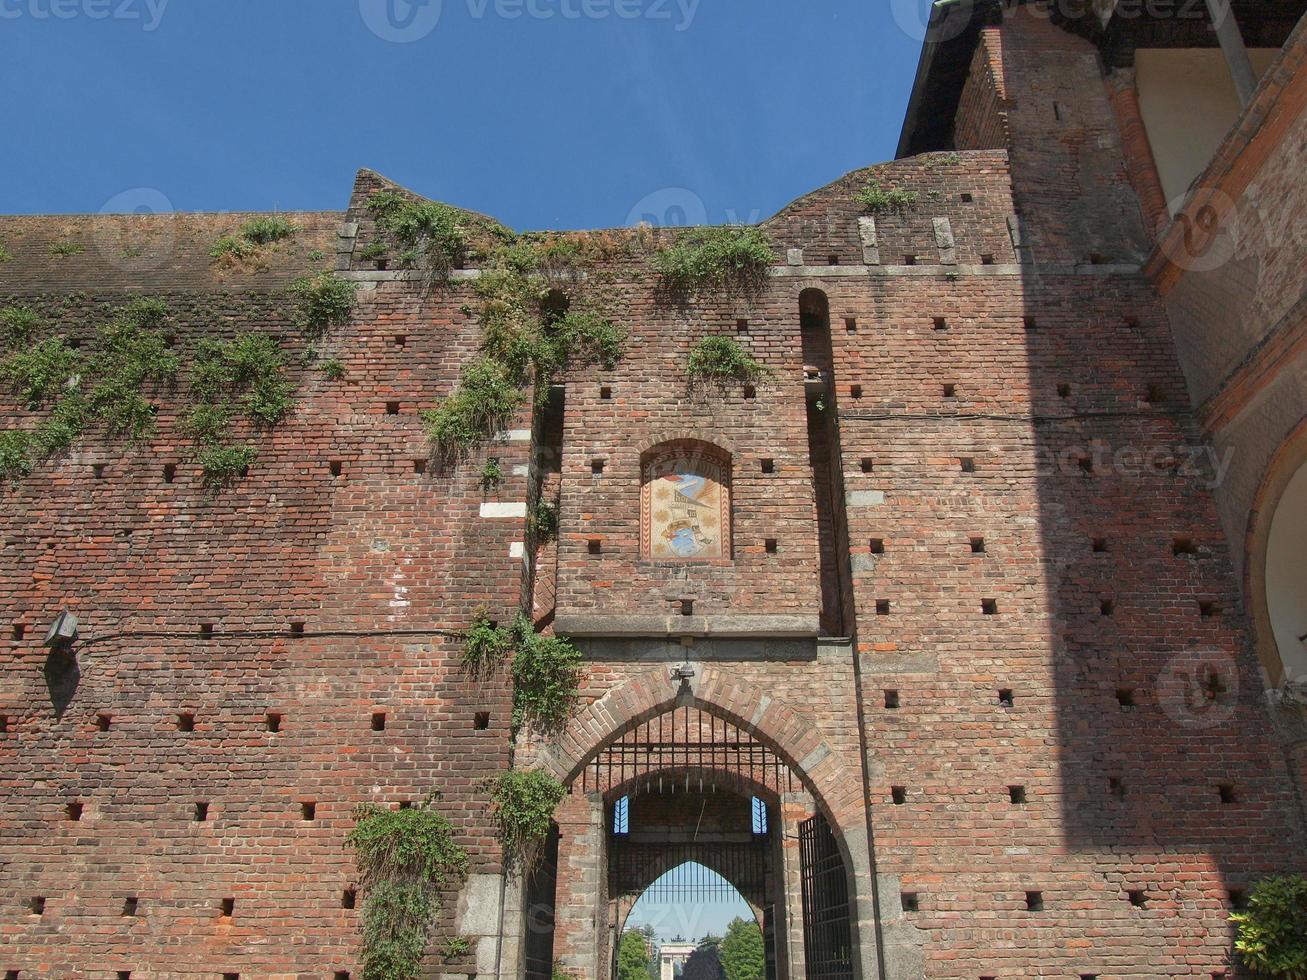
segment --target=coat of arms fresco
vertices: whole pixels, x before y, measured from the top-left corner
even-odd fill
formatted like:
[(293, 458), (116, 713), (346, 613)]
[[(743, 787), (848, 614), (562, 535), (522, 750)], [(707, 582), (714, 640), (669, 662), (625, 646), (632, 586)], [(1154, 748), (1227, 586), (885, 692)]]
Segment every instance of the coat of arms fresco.
[(730, 557), (729, 499), (728, 472), (725, 462), (696, 450), (678, 449), (660, 454), (646, 464), (642, 493), (642, 548), (644, 556), (654, 559), (714, 559)]

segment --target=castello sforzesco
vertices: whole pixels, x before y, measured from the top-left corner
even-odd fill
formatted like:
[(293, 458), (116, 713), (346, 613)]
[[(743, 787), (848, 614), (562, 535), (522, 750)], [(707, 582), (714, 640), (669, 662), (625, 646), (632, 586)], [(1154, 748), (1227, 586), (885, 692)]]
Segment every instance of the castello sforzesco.
[(1263, 880), (1307, 873), (1307, 6), (1302, 0), (1092, 0), (1062, 4), (936, 0), (895, 157), (849, 173), (754, 225), (525, 232), (364, 168), (326, 212), (0, 217), (0, 970), (8, 980), (81, 978), (615, 980), (618, 943), (635, 900), (669, 869), (694, 860), (737, 887), (763, 932), (768, 980), (989, 980), (1256, 976), (1236, 924)]

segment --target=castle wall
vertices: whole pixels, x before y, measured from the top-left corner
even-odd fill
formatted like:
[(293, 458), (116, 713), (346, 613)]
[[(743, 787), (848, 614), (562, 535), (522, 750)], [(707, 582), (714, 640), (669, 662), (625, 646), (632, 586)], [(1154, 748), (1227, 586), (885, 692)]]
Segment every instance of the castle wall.
[[(524, 557), (540, 571), (531, 601), (541, 625), (576, 634), (588, 660), (577, 717), (558, 738), (517, 744), (513, 764), (543, 763), (566, 777), (612, 736), (683, 697), (761, 739), (787, 762), (837, 834), (853, 889), (860, 977), (1214, 976), (1230, 969), (1230, 905), (1264, 873), (1301, 867), (1304, 851), (1293, 788), (1266, 715), (1236, 568), (1218, 516), (1222, 478), (1187, 396), (1174, 326), (1183, 283), (1164, 301), (1138, 266), (1147, 243), (1094, 49), (1048, 23), (1019, 14), (984, 36), (993, 94), (975, 77), (968, 140), (992, 143), (1001, 91), (1009, 147), (929, 154), (856, 172), (802, 198), (765, 223), (778, 259), (756, 296), (659, 297), (649, 259), (658, 233), (612, 232), (589, 281), (604, 313), (630, 333), (622, 361), (563, 378), (558, 455), (532, 454), (526, 410), (507, 438), (455, 469), (432, 466), (417, 413), (445, 396), (480, 344), (467, 273), (428, 290), (402, 273), (366, 268), (357, 251), (372, 233), (362, 204), (386, 183), (364, 172), (347, 215), (306, 216), (302, 251), (276, 251), (263, 269), (214, 270), (206, 251), (219, 219), (184, 219), (157, 269), (128, 274), (97, 253), (61, 260), (47, 281), (35, 256), (55, 238), (95, 234), (93, 223), (0, 222), (16, 261), (0, 268), (0, 296), (31, 300), (64, 329), (85, 331), (133, 286), (165, 293), (180, 340), (245, 327), (291, 336), (285, 284), (328, 256), (364, 287), (354, 319), (326, 344), (346, 365), (341, 381), (297, 366), (297, 414), (256, 441), (260, 455), (249, 475), (221, 495), (205, 495), (177, 428), (178, 394), (162, 392), (158, 436), (134, 451), (97, 439), (1, 493), (0, 621), (26, 626), (3, 641), (0, 832), (9, 897), (0, 907), (0, 968), (25, 978), (100, 974), (310, 976), (356, 970), (357, 912), (341, 906), (354, 877), (344, 842), (357, 803), (437, 800), (471, 854), (473, 879), (448, 897), (434, 936), (471, 935), (475, 953), (427, 972), (511, 976), (493, 936), (522, 929), (512, 882), (504, 892), (483, 780), (510, 764), (509, 689), (504, 673), (474, 682), (457, 670), (458, 634), (480, 610), (504, 623), (523, 602)], [(730, 550), (712, 561), (651, 560), (641, 554), (641, 457), (670, 440), (700, 440), (730, 455)], [(852, 618), (848, 638), (821, 637), (820, 529), (839, 525), (813, 488), (799, 295), (821, 290), (830, 308), (829, 402), (841, 455)], [(608, 960), (602, 801), (576, 790), (560, 808), (557, 956), (600, 977)], [(755, 389), (688, 390), (689, 348), (706, 335), (733, 336), (771, 372)], [(44, 625), (65, 605), (82, 618), (78, 684), (52, 703), (39, 642)], [(559, 542), (523, 555), (531, 465), (560, 504)], [(868, 212), (856, 195), (870, 181), (918, 195), (905, 208)], [(1296, 279), (1266, 250), (1267, 308)], [(501, 459), (506, 483), (483, 492), (478, 468), (487, 453)], [(1267, 186), (1288, 188), (1295, 160), (1268, 157)]]

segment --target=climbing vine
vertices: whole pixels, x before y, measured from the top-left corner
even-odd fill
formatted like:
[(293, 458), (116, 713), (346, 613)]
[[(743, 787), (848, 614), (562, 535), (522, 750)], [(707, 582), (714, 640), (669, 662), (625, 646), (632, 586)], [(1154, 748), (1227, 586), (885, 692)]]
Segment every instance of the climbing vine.
[(367, 980), (415, 980), (419, 975), (419, 966), (426, 949), (432, 922), (440, 907), (440, 892), (450, 881), (464, 877), (468, 866), (466, 851), (454, 839), (450, 822), (427, 801), (423, 805), (394, 810), (371, 803), (360, 805), (355, 812), (356, 824), (346, 839), (355, 852), (364, 899), (361, 920), (363, 976)]
[(541, 770), (508, 770), (501, 773), (492, 780), (490, 787), (491, 816), (498, 830), (508, 858), (526, 869), (532, 869), (539, 861), (542, 846), (548, 838), (553, 814), (566, 792), (566, 787), (550, 774)]
[(684, 234), (673, 245), (658, 250), (654, 256), (654, 265), (660, 279), (661, 293), (671, 298), (684, 299), (697, 290), (712, 289), (754, 295), (761, 289), (773, 260), (772, 244), (767, 234), (757, 226), (718, 226), (694, 229)]
[(538, 403), (547, 397), (550, 383), (568, 367), (598, 364), (610, 369), (621, 357), (627, 333), (600, 314), (592, 300), (581, 299), (574, 310), (557, 285), (566, 283), (574, 292), (583, 280), (579, 267), (588, 260), (585, 246), (572, 239), (555, 236), (518, 236), (499, 225), (482, 220), (479, 224), (447, 205), (411, 201), (390, 191), (374, 196), (368, 205), (383, 233), (425, 256), (429, 281), (444, 281), (450, 270), (475, 253), (482, 259), (480, 273), (470, 287), (477, 303), (463, 305), (465, 315), (477, 318), (482, 328), (481, 354), (463, 367), (457, 388), (437, 406), (421, 414), (434, 455), (445, 462), (457, 462), (505, 429), (526, 401), (524, 389), (534, 384)]
[(1307, 978), (1307, 876), (1300, 875), (1275, 875), (1258, 882), (1249, 896), (1247, 909), (1233, 913), (1230, 920), (1237, 925), (1235, 947), (1243, 962), (1255, 975), (1296, 980)]
[(510, 626), (496, 626), (481, 612), (463, 636), (462, 660), (464, 669), (474, 676), (484, 676), (498, 668), (512, 654), (511, 672), (513, 681), (513, 732), (526, 728), (547, 733), (559, 730), (571, 715), (579, 696), (582, 662), (579, 650), (566, 638), (537, 633), (528, 619), (520, 614)]

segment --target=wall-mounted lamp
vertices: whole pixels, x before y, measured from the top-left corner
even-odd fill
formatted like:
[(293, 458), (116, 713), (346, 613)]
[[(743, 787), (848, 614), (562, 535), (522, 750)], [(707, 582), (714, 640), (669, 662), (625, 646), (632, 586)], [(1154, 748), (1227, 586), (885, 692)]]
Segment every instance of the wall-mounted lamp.
[(44, 645), (54, 653), (67, 653), (70, 649), (78, 634), (78, 620), (76, 616), (67, 610), (63, 610), (57, 616), (47, 632)]

